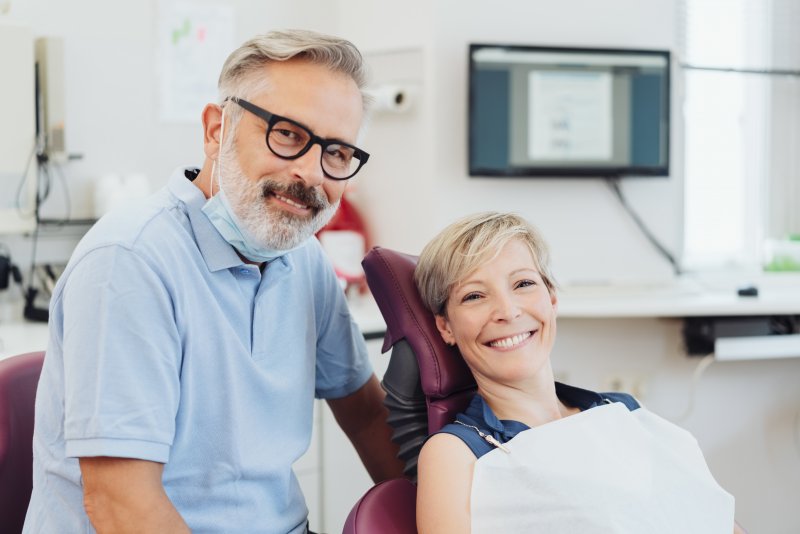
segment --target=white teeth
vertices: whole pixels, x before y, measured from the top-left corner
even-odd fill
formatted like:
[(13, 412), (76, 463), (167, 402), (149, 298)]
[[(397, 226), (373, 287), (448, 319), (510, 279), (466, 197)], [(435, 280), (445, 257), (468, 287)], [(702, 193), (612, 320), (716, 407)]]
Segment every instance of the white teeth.
[(514, 336), (493, 341), (489, 343), (490, 346), (500, 348), (510, 348), (519, 344), (523, 341), (531, 336), (531, 332), (526, 332)]
[(284, 196), (277, 194), (276, 193), (276, 197), (277, 197), (282, 201), (288, 204), (301, 209), (307, 209), (307, 206), (294, 201)]

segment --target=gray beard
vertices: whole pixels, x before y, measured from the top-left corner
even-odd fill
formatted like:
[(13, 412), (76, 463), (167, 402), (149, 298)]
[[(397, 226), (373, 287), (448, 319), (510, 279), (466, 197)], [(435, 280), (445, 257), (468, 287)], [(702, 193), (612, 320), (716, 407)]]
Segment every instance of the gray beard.
[[(284, 184), (270, 179), (252, 180), (243, 174), (232, 145), (226, 143), (220, 154), (220, 172), (224, 172), (222, 182), (226, 195), (235, 214), (247, 233), (260, 245), (273, 250), (288, 250), (298, 246), (314, 235), (328, 223), (338, 208), (339, 202), (329, 203), (324, 193), (318, 188), (308, 188), (299, 182)], [(296, 199), (311, 208), (313, 215), (307, 219), (285, 211), (268, 206), (267, 197), (274, 193), (280, 193)]]

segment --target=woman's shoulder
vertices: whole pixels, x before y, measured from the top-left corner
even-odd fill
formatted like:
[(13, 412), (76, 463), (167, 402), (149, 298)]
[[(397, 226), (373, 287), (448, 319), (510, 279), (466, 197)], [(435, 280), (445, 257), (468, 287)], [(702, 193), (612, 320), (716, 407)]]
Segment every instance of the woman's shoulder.
[(449, 435), (454, 440), (458, 440), (473, 454), (475, 458), (479, 458), (495, 448), (487, 441), (485, 436), (489, 435), (503, 441), (501, 436), (497, 434), (498, 425), (503, 425), (497, 418), (479, 394), (475, 394), (465, 411), (458, 414), (453, 422), (443, 426), (439, 431), (431, 436), (429, 440), (438, 435)]
[(418, 461), (421, 469), (425, 467), (436, 466), (440, 467), (448, 465), (470, 465), (475, 462), (476, 457), (465, 442), (458, 436), (448, 432), (440, 431), (430, 436), (426, 441), (422, 448)]
[(479, 433), (480, 431), (475, 425), (466, 425), (454, 422), (446, 425), (428, 439), (429, 443), (435, 436), (448, 436), (452, 442), (460, 442), (464, 448), (470, 451), (474, 458), (478, 458), (491, 451), (494, 447), (482, 438)]

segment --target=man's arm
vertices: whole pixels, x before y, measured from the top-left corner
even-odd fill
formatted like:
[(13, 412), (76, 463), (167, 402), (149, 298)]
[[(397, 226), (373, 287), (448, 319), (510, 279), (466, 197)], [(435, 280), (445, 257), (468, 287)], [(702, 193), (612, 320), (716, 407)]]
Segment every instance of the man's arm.
[(392, 430), (387, 421), (388, 411), (383, 404), (385, 395), (374, 373), (363, 387), (346, 397), (335, 399), (328, 399), (327, 402), (337, 422), (353, 444), (362, 462), (375, 483), (385, 480), (403, 476), (403, 462), (397, 458), (398, 446), (391, 441)]
[(167, 496), (162, 483), (163, 464), (144, 460), (106, 457), (86, 457), (79, 460), (84, 489), (84, 507), (93, 526), (99, 534), (110, 533), (120, 534), (150, 532), (191, 533), (190, 530)]

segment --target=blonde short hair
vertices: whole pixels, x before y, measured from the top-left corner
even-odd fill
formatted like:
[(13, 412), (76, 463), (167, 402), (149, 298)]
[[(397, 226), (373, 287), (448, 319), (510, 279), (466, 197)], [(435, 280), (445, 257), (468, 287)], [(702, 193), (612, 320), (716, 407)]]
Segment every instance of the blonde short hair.
[(425, 306), (436, 315), (444, 315), (450, 292), (456, 285), (481, 265), (495, 258), (506, 244), (513, 239), (519, 239), (529, 247), (536, 267), (550, 293), (554, 293), (557, 287), (550, 271), (548, 247), (538, 230), (517, 214), (490, 212), (484, 212), (465, 217), (448, 226), (429, 242), (422, 251), (414, 273), (414, 279)]

